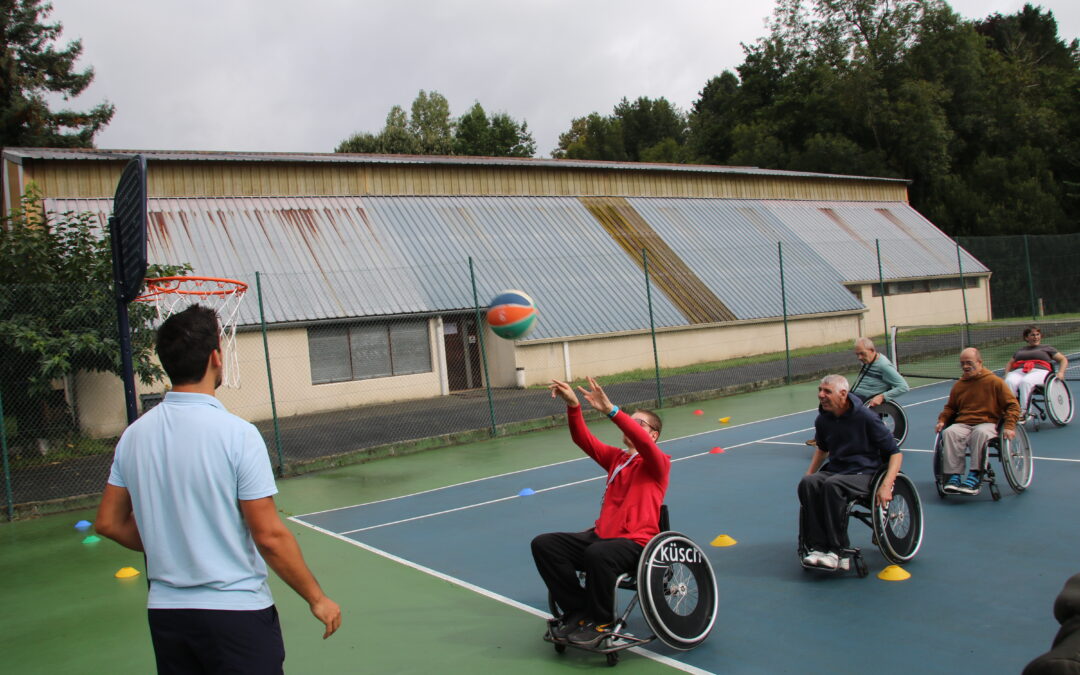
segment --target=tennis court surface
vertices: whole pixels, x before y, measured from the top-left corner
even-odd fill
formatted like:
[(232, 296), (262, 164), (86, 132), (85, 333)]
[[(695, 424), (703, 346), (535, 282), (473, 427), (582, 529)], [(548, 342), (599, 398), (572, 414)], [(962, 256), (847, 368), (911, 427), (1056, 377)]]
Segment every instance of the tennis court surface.
[[(673, 526), (706, 549), (717, 575), (720, 601), (715, 630), (702, 646), (683, 654), (653, 642), (643, 652), (625, 654), (616, 672), (796, 673), (1016, 672), (1048, 647), (1057, 627), (1050, 608), (1065, 579), (1080, 568), (1076, 545), (1080, 528), (1069, 507), (1080, 473), (1076, 425), (1030, 433), (1036, 461), (1030, 490), (1017, 496), (1002, 482), (1003, 499), (936, 496), (931, 473), (932, 426), (951, 382), (918, 387), (901, 399), (910, 419), (903, 466), (922, 496), (926, 526), (923, 547), (907, 568), (910, 580), (886, 582), (875, 577), (886, 564), (861, 523), (851, 522), (852, 542), (862, 547), (872, 575), (864, 579), (803, 571), (796, 559), (797, 483), (809, 462), (814, 384), (804, 384), (666, 410), (663, 449), (675, 459), (668, 498)], [(338, 469), (280, 483), (279, 505), (293, 524), (310, 565), (346, 614), (343, 629), (326, 643), (303, 603), (276, 579), (272, 584), (285, 629), (288, 672), (478, 672), (553, 673), (605, 667), (603, 657), (571, 650), (561, 656), (542, 640), (547, 597), (529, 555), (529, 540), (540, 531), (585, 529), (597, 515), (603, 483), (599, 470), (573, 447), (564, 428)], [(0, 527), (0, 569), (5, 575), (6, 612), (0, 626), (5, 672), (152, 672), (153, 662), (145, 620), (145, 581), (123, 582), (111, 577), (121, 564), (142, 568), (141, 557), (106, 541), (88, 547), (70, 525), (89, 514), (75, 512)], [(618, 440), (609, 421), (589, 423), (604, 441)], [(720, 533), (739, 542), (723, 548), (708, 545)], [(630, 630), (647, 631), (637, 614)]]

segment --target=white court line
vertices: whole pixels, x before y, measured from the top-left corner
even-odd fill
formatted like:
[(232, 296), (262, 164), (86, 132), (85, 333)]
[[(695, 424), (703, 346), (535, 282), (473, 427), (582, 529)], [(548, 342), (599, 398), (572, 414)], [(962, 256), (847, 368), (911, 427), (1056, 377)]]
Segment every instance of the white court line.
[[(368, 551), (377, 555), (474, 592), (484, 597), (495, 600), (543, 619), (548, 619), (548, 613), (471, 583), (408, 560), (361, 542), (346, 537), (342, 535), (299, 520), (298, 517), (288, 517), (291, 521)], [(631, 647), (630, 651), (678, 670), (696, 675), (713, 675), (710, 671), (704, 670), (641, 647)]]

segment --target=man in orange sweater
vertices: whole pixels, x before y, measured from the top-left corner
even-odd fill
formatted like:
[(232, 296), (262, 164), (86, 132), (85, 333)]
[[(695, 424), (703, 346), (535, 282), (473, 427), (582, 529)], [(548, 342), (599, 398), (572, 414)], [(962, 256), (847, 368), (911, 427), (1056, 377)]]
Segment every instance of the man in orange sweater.
[[(550, 629), (553, 639), (589, 646), (598, 644), (610, 630), (616, 580), (620, 574), (634, 569), (645, 545), (659, 532), (659, 515), (668, 484), (671, 460), (656, 444), (663, 423), (653, 411), (640, 409), (628, 414), (612, 403), (593, 378), (589, 378), (590, 390), (578, 388), (590, 405), (613, 421), (622, 432), (625, 449), (613, 447), (599, 441), (586, 427), (577, 395), (569, 384), (554, 379), (549, 386), (553, 397), (560, 397), (567, 405), (567, 414), (572, 440), (607, 472), (607, 479), (600, 514), (593, 527), (582, 532), (556, 532), (538, 535), (532, 542), (532, 552), (538, 571), (558, 605), (564, 612), (561, 624)], [(578, 569), (586, 572), (586, 584), (583, 589), (577, 578)]]
[[(961, 377), (952, 388), (947, 403), (939, 416), (935, 431), (942, 432), (944, 447), (943, 467), (943, 492), (976, 495), (980, 492), (987, 442), (997, 436), (996, 425), (1003, 420), (1003, 437), (1011, 441), (1015, 436), (1015, 428), (1020, 412), (1018, 401), (1003, 380), (984, 367), (979, 350), (969, 347), (960, 353)], [(961, 478), (965, 468), (965, 450), (970, 446), (971, 460), (966, 477)], [(946, 428), (950, 421), (954, 422)]]

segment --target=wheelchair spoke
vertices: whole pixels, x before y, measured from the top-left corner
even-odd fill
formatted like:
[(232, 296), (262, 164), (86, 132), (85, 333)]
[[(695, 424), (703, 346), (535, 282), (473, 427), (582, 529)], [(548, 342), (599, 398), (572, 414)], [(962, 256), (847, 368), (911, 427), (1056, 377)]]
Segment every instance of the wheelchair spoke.
[(890, 503), (886, 514), (886, 528), (897, 538), (901, 539), (905, 538), (910, 530), (911, 522), (911, 514), (910, 507), (906, 499), (901, 495), (896, 495)]

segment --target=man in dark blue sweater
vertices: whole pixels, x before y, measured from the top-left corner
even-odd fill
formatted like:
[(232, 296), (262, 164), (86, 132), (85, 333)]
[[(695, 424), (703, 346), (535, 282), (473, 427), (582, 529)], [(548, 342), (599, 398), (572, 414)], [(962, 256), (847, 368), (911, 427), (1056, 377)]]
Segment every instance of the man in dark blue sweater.
[(858, 397), (849, 393), (849, 384), (842, 375), (827, 375), (818, 386), (819, 413), (815, 421), (816, 448), (808, 469), (798, 486), (798, 496), (804, 510), (801, 537), (808, 550), (803, 560), (804, 565), (833, 569), (846, 569), (851, 563), (842, 552), (850, 547), (847, 532), (847, 503), (853, 497), (868, 492), (873, 474), (887, 462), (887, 472), (875, 499), (879, 506), (886, 507), (891, 500), (895, 479), (901, 468), (902, 456), (894, 438), (877, 414), (863, 405)]

